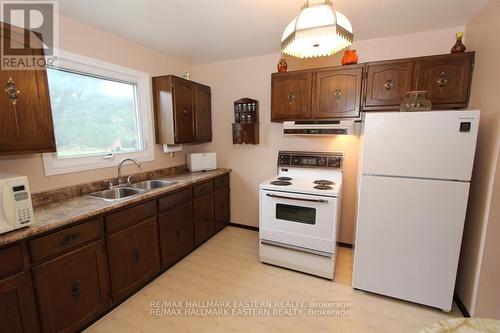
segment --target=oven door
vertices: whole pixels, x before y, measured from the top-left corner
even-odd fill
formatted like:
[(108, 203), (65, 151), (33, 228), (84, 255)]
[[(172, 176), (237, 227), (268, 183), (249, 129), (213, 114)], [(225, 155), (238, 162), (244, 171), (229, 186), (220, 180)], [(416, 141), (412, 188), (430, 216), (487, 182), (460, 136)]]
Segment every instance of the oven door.
[(328, 253), (334, 253), (336, 240), (337, 198), (266, 190), (260, 190), (260, 211), (259, 232), (261, 240), (265, 240)]

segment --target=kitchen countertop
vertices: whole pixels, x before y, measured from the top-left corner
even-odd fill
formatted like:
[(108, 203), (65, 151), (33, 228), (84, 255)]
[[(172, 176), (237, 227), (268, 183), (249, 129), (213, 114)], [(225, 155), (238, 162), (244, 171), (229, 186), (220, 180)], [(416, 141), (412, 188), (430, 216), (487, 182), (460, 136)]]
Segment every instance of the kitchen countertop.
[(213, 171), (199, 172), (188, 172), (161, 178), (176, 182), (174, 185), (163, 188), (155, 189), (114, 202), (110, 202), (97, 198), (86, 195), (79, 196), (45, 206), (34, 208), (34, 213), (35, 223), (30, 226), (0, 235), (0, 246), (38, 235), (39, 234), (99, 215), (115, 209), (139, 202), (178, 190), (209, 179), (229, 173), (231, 169), (218, 169)]

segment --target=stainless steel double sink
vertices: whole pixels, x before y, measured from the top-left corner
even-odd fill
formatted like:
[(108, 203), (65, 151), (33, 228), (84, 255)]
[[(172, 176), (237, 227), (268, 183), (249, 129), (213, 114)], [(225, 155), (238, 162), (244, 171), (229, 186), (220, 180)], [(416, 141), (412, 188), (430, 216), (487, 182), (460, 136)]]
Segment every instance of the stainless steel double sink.
[(95, 192), (90, 194), (91, 197), (98, 198), (103, 200), (112, 202), (127, 198), (144, 193), (144, 192), (167, 187), (174, 185), (177, 182), (166, 180), (147, 180), (141, 182), (114, 187), (106, 190)]

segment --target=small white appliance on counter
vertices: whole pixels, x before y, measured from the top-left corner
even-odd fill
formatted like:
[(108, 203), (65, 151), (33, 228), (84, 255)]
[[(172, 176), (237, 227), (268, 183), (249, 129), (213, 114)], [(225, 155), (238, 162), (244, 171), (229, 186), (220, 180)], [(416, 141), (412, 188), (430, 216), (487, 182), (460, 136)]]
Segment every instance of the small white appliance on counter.
[(341, 196), (343, 153), (305, 152), (280, 151), (278, 157), (278, 175), (260, 185), (259, 220), (260, 258), (262, 262), (280, 266), (320, 276), (329, 279), (333, 279), (337, 253), (337, 241), (339, 233), (339, 225)]
[(27, 177), (4, 173), (0, 173), (0, 194), (1, 198), (0, 205), (0, 234), (24, 227), (34, 223), (32, 203), (28, 183)]
[(385, 295), (450, 311), (451, 307), (459, 258), (479, 123), (480, 111), (432, 111), (424, 112), (366, 113), (362, 138), (361, 172), (358, 196), (358, 205), (353, 282), (354, 288)]
[(196, 171), (206, 171), (213, 170), (217, 169), (217, 157), (215, 151), (210, 153), (191, 153), (187, 155), (187, 166), (189, 170), (193, 172)]

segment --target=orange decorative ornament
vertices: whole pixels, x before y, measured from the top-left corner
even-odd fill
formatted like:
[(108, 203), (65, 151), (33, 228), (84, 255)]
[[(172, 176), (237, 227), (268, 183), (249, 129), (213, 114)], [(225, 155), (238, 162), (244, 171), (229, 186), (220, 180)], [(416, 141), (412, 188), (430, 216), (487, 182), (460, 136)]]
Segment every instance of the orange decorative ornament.
[(287, 71), (288, 67), (286, 60), (283, 58), (281, 58), (278, 63), (277, 68), (278, 72), (282, 73)]
[(358, 57), (356, 53), (356, 50), (345, 50), (344, 53), (344, 55), (341, 61), (342, 63), (342, 65), (357, 64), (358, 60)]

